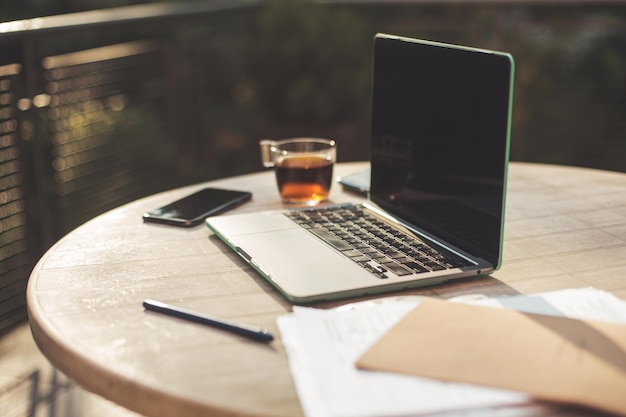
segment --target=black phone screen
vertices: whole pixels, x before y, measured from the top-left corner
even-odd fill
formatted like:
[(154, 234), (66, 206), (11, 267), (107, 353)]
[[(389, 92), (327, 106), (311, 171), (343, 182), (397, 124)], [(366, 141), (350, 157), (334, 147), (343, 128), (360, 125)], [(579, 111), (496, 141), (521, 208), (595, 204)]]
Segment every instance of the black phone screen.
[(202, 222), (207, 217), (218, 214), (245, 202), (251, 199), (251, 192), (214, 188), (206, 188), (159, 208), (150, 211), (143, 214), (144, 221), (155, 222), (188, 227), (196, 225)]

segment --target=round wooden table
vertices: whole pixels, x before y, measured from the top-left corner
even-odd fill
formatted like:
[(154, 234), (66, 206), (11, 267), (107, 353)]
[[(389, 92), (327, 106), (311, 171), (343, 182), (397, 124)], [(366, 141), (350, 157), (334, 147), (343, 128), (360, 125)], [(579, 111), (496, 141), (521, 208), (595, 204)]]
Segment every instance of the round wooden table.
[[(208, 185), (253, 191), (253, 200), (232, 212), (281, 208), (271, 170), (177, 189), (138, 200), (95, 218), (65, 236), (44, 255), (30, 276), (27, 298), (32, 333), (40, 349), (56, 367), (85, 388), (130, 409), (149, 416), (298, 416), (302, 414), (275, 320), (292, 309), (290, 303), (203, 226), (187, 229), (143, 223), (141, 214)], [(522, 163), (510, 163), (503, 267), (492, 275), (416, 290), (411, 293), (447, 298), (468, 293), (481, 293), (492, 296), (592, 286), (626, 299), (626, 174), (578, 168)], [(141, 302), (148, 297), (228, 319), (266, 327), (278, 337), (270, 344), (257, 343), (216, 329), (145, 311)], [(333, 202), (355, 201), (361, 198), (334, 185), (330, 196)], [(367, 167), (366, 163), (348, 163), (337, 165), (336, 175), (345, 175)]]

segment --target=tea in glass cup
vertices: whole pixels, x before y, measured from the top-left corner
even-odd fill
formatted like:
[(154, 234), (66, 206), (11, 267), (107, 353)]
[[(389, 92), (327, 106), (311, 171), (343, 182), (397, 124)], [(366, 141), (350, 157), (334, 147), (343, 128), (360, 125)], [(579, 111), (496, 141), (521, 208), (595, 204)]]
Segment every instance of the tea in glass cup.
[(283, 203), (294, 204), (315, 205), (328, 199), (333, 177), (333, 168), (336, 161), (336, 145), (334, 140), (315, 138), (295, 138), (277, 141), (267, 140), (260, 141), (262, 161), (265, 167), (272, 167), (275, 169), (277, 185)]

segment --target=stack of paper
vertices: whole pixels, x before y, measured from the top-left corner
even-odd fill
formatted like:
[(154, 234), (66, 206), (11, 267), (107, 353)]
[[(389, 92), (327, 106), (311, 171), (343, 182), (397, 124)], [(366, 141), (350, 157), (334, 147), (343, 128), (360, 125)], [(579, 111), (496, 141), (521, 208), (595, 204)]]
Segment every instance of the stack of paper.
[[(498, 373), (501, 364), (495, 360), (508, 339), (501, 334), (493, 340), (484, 340), (494, 335), (485, 329), (493, 329), (509, 320), (496, 310), (480, 308), (488, 311), (486, 316), (466, 317), (467, 309), (454, 310), (451, 318), (443, 319), (450, 303), (418, 298), (406, 298), (388, 301), (357, 304), (347, 309), (324, 310), (296, 307), (292, 314), (279, 318), (278, 324), (289, 358), (290, 366), (302, 406), (307, 417), (344, 417), (418, 415), (460, 411), (463, 415), (480, 414), (486, 410), (498, 410), (498, 415), (534, 415), (543, 405), (533, 402), (533, 398), (552, 399), (569, 402), (567, 398), (544, 396), (535, 389), (524, 389), (534, 374), (531, 368), (518, 368), (515, 373), (526, 370), (522, 385), (499, 383), (500, 379), (511, 382), (516, 380), (508, 370)], [(472, 303), (544, 315), (563, 316), (573, 318), (626, 323), (626, 303), (608, 293), (593, 289), (576, 289), (526, 296), (479, 300)], [(548, 384), (532, 379), (533, 386), (552, 387), (560, 376), (559, 367), (572, 365), (571, 356), (566, 361), (547, 366), (553, 378)], [(532, 330), (527, 341), (523, 336), (508, 348), (524, 339), (525, 349), (542, 354), (544, 339), (537, 340)], [(474, 339), (466, 334), (463, 340), (458, 340), (459, 334), (454, 332), (456, 323), (476, 323)], [(626, 376), (623, 359), (626, 355), (610, 343), (611, 357), (621, 363), (616, 365)], [(360, 366), (394, 372), (382, 372), (357, 369), (356, 364), (360, 359)], [(483, 355), (490, 349), (490, 360), (476, 360), (478, 354)], [(423, 373), (424, 364), (430, 364), (437, 372)], [(442, 332), (433, 332), (432, 328), (452, 330), (442, 338)], [(485, 387), (485, 385), (512, 388), (516, 391)], [(426, 314), (415, 316), (421, 307), (427, 307)], [(558, 344), (552, 346), (552, 354), (558, 355)], [(480, 385), (442, 381), (470, 381)], [(472, 341), (478, 341), (479, 351), (472, 348)], [(432, 379), (412, 375), (428, 375), (439, 379)], [(603, 408), (599, 405), (582, 401), (586, 405)], [(520, 328), (522, 336), (530, 330)], [(475, 379), (476, 375), (488, 377)], [(600, 347), (607, 349), (606, 342)]]

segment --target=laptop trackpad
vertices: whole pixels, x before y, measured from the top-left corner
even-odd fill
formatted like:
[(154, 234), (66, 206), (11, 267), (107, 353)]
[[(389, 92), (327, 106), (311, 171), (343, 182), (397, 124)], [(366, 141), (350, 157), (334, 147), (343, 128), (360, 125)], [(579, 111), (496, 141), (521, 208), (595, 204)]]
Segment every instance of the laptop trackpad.
[(313, 236), (308, 231), (301, 229), (294, 229), (236, 237), (235, 243), (246, 251), (255, 263), (269, 275), (269, 279), (296, 297), (304, 297), (319, 293), (331, 292), (349, 289), (364, 284), (364, 278), (368, 283), (372, 279), (371, 275), (355, 263), (348, 262), (344, 256), (328, 247), (325, 243)]

